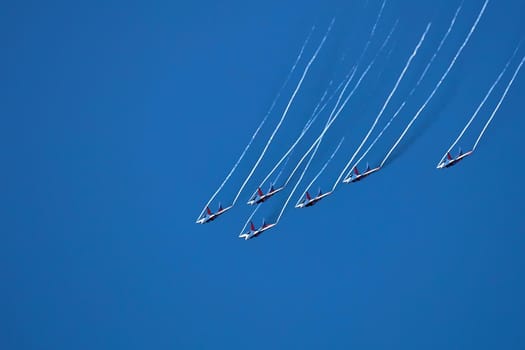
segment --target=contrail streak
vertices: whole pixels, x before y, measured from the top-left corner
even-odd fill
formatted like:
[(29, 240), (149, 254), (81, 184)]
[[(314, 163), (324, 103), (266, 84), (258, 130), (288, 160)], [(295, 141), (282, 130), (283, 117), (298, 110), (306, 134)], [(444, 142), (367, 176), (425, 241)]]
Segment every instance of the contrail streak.
[[(322, 103), (323, 100), (326, 95), (328, 90), (325, 91), (321, 100), (315, 108), (312, 116), (307, 122), (300, 135), (269, 173), (262, 181), (258, 187), (262, 187), (279, 167), (284, 160), (288, 158), (291, 153), (302, 139), (309, 129), (324, 110), (335, 95), (340, 90), (347, 79), (352, 79), (349, 76), (353, 77), (354, 76), (349, 74), (346, 79), (341, 82), (334, 92), (332, 96), (330, 96), (327, 102), (320, 108), (319, 107)], [(351, 73), (355, 73), (355, 65)]]
[(404, 101), (385, 126), (383, 129), (374, 140), (368, 148), (364, 153), (356, 162), (354, 166), (354, 167), (359, 165), (359, 164), (366, 156), (375, 145), (394, 120), (402, 110), (406, 104), (406, 101)]
[(308, 185), (296, 204), (297, 206), (299, 203), (306, 194), (306, 193), (322, 174), (335, 156), (344, 141), (344, 136), (340, 141), (338, 145), (335, 150), (330, 157), (325, 163), (318, 173)]
[(522, 59), (513, 76), (506, 88), (502, 96), (493, 112), (483, 129), (479, 136), (474, 145), (473, 150), (474, 151), (477, 147), (486, 130), (490, 124), (494, 117), (498, 111), (507, 94), (522, 66), (525, 61), (525, 55)]
[(384, 0), (381, 7), (378, 15), (371, 32), (370, 37), (371, 38), (374, 36), (376, 29), (382, 15), (384, 8), (386, 4), (386, 0)]
[(407, 102), (413, 95), (428, 72), (451, 32), (456, 22), (459, 13), (463, 5), (463, 1), (456, 11), (451, 22), (438, 47), (431, 58), (429, 62), (426, 66), (423, 72), (405, 100), (398, 109), (393, 116), (380, 133), (373, 142), (364, 153), (356, 162), (352, 168), (358, 166), (360, 162), (364, 159), (381, 137), (391, 124), (392, 122), (403, 109)]
[(446, 156), (457, 144), (463, 136), (474, 120), (477, 116), (484, 105), (492, 93), (494, 89), (499, 83), (505, 73), (510, 65), (511, 62), (515, 56), (519, 48), (519, 45), (515, 50), (511, 57), (506, 64), (504, 68), (500, 73), (496, 80), (492, 85), (482, 101), (473, 114), (470, 119), (465, 126), (456, 139), (445, 153), (438, 164), (438, 165), (442, 163)]
[(245, 147), (239, 158), (222, 183), (216, 191), (209, 200), (200, 214), (197, 220), (201, 218), (204, 213), (206, 209), (221, 191), (236, 170), (240, 163), (243, 159), (263, 126), (272, 112), (285, 87), (288, 83), (296, 69), (297, 66), (303, 55), (305, 49), (308, 43), (315, 28), (315, 26), (312, 26), (311, 30), (303, 44), (297, 57), (293, 65), (284, 82), (280, 88), (269, 109), (265, 116), (255, 131), (247, 145)]
[(448, 75), (455, 64), (458, 58), (469, 41), (485, 11), (486, 8), (490, 0), (486, 0), (472, 27), (464, 41), (459, 49), (445, 72), (439, 81), (436, 86), (427, 99), (414, 116), (405, 129), (394, 145), (387, 154), (380, 166), (382, 167), (386, 162), (392, 153), (404, 137), (412, 125), (423, 111), (434, 96)]
[(323, 137), (330, 127), (340, 114), (361, 83), (364, 78), (375, 62), (375, 61), (390, 39), (396, 27), (398, 22), (396, 23), (387, 37), (375, 57), (362, 74), (353, 89), (340, 106), (338, 109), (338, 107), (342, 98), (350, 82), (352, 81), (353, 75), (349, 78), (344, 87), (333, 110), (330, 114), (327, 124), (319, 136), (307, 152), (306, 152), (298, 163), (296, 167), (292, 172), (285, 184), (286, 186), (307, 156), (314, 149), (299, 179), (295, 185), (280, 212), (276, 222), (277, 224), (280, 220), (293, 195), (302, 181), (308, 169), (320, 146)]
[(332, 28), (335, 21), (335, 18), (332, 20), (328, 29), (320, 44), (312, 57), (308, 63), (293, 93), (291, 98), (288, 103), (282, 115), (282, 116), (264, 148), (254, 166), (245, 180), (237, 194), (232, 204), (234, 206), (238, 199), (244, 188), (256, 170), (273, 140), (273, 139), (280, 128), (284, 120), (288, 113), (289, 109), (295, 98), (311, 66), (316, 59), (318, 54), (323, 46)]
[[(369, 48), (373, 39), (378, 24), (382, 16), (383, 11), (386, 4), (386, 0), (383, 0), (379, 13), (369, 35), (369, 37), (362, 52), (357, 61), (357, 65), (359, 66), (360, 65), (362, 60), (368, 51)], [(395, 25), (394, 27), (397, 26), (397, 21)]]
[(385, 40), (376, 55), (361, 75), (353, 89), (345, 99), (337, 111), (335, 112), (350, 82), (352, 77), (348, 80), (339, 97), (335, 107), (330, 115), (329, 122), (318, 137), (307, 151), (300, 160), (288, 178), (285, 184), (288, 184), (302, 163), (317, 144), (321, 141), (323, 137), (344, 109), (346, 105), (355, 92), (359, 87), (361, 83), (368, 73), (372, 67), (382, 51), (385, 48), (398, 24), (398, 20), (396, 22)]
[(433, 55), (429, 62), (426, 66), (423, 72), (417, 82), (415, 86), (410, 93), (409, 96), (411, 96), (414, 94), (415, 90), (420, 84), (428, 72), (432, 64), (441, 50), (443, 46), (451, 32), (456, 22), (458, 16), (462, 8), (464, 2), (462, 1), (460, 5), (456, 11), (447, 31), (443, 37), (436, 51)]
[(280, 213), (276, 221), (277, 224), (280, 220), (294, 193), (304, 177), (315, 155), (318, 150), (321, 143), (322, 142), (317, 142), (315, 149), (312, 154), (304, 169), (303, 170), (299, 179), (293, 188), (283, 207), (282, 208)]
[(339, 183), (356, 156), (364, 145), (375, 128), (379, 120), (384, 112), (390, 101), (393, 96), (397, 90), (400, 83), (401, 82), (424, 41), (429, 30), (431, 26), (431, 23), (429, 23), (426, 28), (422, 36), (408, 60), (405, 66), (397, 80), (392, 90), (384, 103), (382, 108), (376, 118), (372, 126), (351, 158), (346, 165), (343, 170), (340, 174), (332, 189), (333, 192)]

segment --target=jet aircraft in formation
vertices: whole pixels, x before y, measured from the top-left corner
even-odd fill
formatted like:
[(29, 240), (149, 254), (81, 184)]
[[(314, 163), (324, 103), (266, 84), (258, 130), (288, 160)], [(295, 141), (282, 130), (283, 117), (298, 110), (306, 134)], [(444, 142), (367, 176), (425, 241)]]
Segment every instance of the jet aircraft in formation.
[(458, 156), (454, 159), (451, 155), (448, 151), (446, 158), (436, 167), (439, 169), (448, 168), (455, 165), (466, 157), (472, 154), (473, 152), (472, 150), (465, 153), (464, 153), (460, 148)]
[(246, 240), (252, 239), (257, 237), (264, 232), (272, 228), (277, 225), (277, 223), (269, 224), (267, 224), (263, 219), (263, 223), (262, 226), (258, 229), (256, 229), (253, 223), (254, 222), (250, 222), (250, 227), (249, 231), (240, 235), (239, 234), (239, 238), (243, 238)]
[(313, 198), (311, 196), (308, 191), (306, 192), (305, 197), (300, 203), (295, 206), (297, 208), (301, 208), (310, 207), (314, 205), (319, 201), (333, 192), (331, 191), (323, 194), (321, 190), (319, 190), (319, 192), (317, 196)]
[(358, 166), (354, 167), (353, 171), (350, 175), (350, 176), (343, 180), (344, 183), (351, 183), (360, 181), (372, 174), (380, 170), (381, 168), (382, 167), (378, 167), (371, 169), (369, 165), (367, 163), (367, 168), (365, 172), (361, 174), (357, 168), (357, 167)]
[(232, 206), (227, 207), (223, 208), (221, 204), (219, 204), (219, 208), (217, 212), (213, 213), (209, 207), (206, 207), (206, 213), (200, 218), (196, 221), (196, 223), (201, 224), (209, 223), (209, 222), (213, 221), (218, 217), (226, 212), (232, 208)]
[(249, 205), (254, 205), (262, 203), (284, 189), (284, 186), (279, 188), (275, 189), (273, 185), (272, 184), (268, 192), (269, 193), (264, 194), (260, 187), (257, 189), (257, 193), (246, 203)]

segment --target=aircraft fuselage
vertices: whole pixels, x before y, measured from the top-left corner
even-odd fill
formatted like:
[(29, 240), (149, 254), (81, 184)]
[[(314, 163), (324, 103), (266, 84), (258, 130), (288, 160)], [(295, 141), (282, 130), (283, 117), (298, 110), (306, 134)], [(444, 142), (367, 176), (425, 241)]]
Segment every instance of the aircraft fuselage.
[(382, 168), (378, 167), (367, 171), (363, 173), (344, 180), (343, 182), (347, 183), (351, 183), (358, 182), (362, 180), (372, 174), (380, 170)]
[(472, 154), (472, 151), (469, 151), (454, 159), (448, 161), (448, 162), (446, 161), (438, 166), (439, 169), (452, 167), (458, 163), (466, 157)]
[(196, 223), (201, 224), (205, 224), (213, 221), (230, 209), (233, 207), (231, 206), (221, 210), (216, 213), (209, 215), (206, 217), (204, 217), (196, 221)]
[(270, 198), (277, 193), (281, 191), (284, 187), (283, 187), (276, 189), (255, 199), (250, 200), (247, 204), (252, 205), (259, 204), (264, 202)]

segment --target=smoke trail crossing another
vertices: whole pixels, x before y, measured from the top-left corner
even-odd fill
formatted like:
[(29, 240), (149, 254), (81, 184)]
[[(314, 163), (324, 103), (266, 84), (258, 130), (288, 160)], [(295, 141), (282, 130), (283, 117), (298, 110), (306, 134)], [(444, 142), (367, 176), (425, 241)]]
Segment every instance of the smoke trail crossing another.
[(340, 174), (331, 191), (335, 190), (341, 179), (361, 149), (368, 139), (370, 135), (373, 131), (389, 103), (391, 99), (397, 90), (400, 83), (401, 82), (424, 41), (429, 30), (431, 26), (431, 23), (429, 23), (426, 28), (423, 34), (415, 48), (409, 58), (395, 84), (374, 122), (366, 135), (357, 149), (354, 153), (351, 158), (345, 166), (343, 170)]
[(301, 58), (314, 30), (316, 29), (313, 25), (309, 34), (304, 42), (296, 59), (283, 84), (280, 88), (269, 109), (265, 116), (259, 125), (246, 146), (235, 164), (214, 194), (211, 197), (207, 203), (197, 219), (198, 221), (204, 214), (207, 208), (216, 197), (224, 187), (231, 177), (236, 170), (240, 163), (244, 158), (246, 154), (249, 149), (263, 126), (266, 122), (273, 110), (284, 89), (287, 85), (293, 74)]
[(450, 72), (459, 57), (469, 41), (483, 15), (488, 4), (490, 0), (486, 0), (482, 8), (468, 34), (464, 41), (457, 52), (447, 69), (427, 99), (420, 108), (409, 123), (401, 135), (397, 140), (394, 145), (387, 154), (381, 163), (381, 167), (384, 165), (392, 153), (404, 137), (410, 128), (424, 110), (430, 101), (434, 96)]
[(521, 61), (516, 70), (512, 78), (506, 88), (502, 96), (497, 105), (483, 129), (476, 141), (474, 145), (473, 150), (474, 151), (477, 147), (486, 130), (490, 124), (501, 106), (502, 103), (506, 97), (517, 75), (521, 69), (523, 64), (525, 61), (525, 56), (524, 56)]
[(284, 120), (288, 113), (289, 109), (302, 85), (305, 78), (309, 71), (311, 66), (316, 59), (328, 36), (332, 28), (335, 21), (335, 17), (331, 22), (329, 27), (320, 44), (314, 53), (314, 54), (308, 63), (288, 103), (276, 127), (272, 133), (268, 141), (255, 164), (249, 174), (246, 178), (234, 199), (232, 205), (235, 205), (238, 199), (244, 188), (253, 175), (261, 161), (266, 153), (274, 138), (276, 134), (280, 128)]
[(504, 68), (500, 73), (495, 81), (492, 85), (482, 101), (473, 114), (459, 135), (442, 157), (438, 164), (438, 166), (443, 162), (447, 154), (452, 151), (452, 150), (457, 144), (475, 119), (495, 88), (500, 81), (510, 65), (511, 62), (515, 56), (518, 50), (519, 45), (515, 50), (511, 57), (506, 64)]

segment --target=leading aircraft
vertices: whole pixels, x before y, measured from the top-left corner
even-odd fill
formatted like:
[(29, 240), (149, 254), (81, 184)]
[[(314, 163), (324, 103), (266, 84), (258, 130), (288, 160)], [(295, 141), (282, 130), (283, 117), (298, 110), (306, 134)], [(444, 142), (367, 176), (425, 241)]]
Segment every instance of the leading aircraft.
[(459, 162), (466, 157), (472, 154), (473, 152), (472, 150), (465, 153), (464, 154), (460, 147), (458, 156), (454, 159), (448, 151), (446, 158), (436, 167), (439, 169), (447, 168), (453, 166)]
[(351, 175), (342, 181), (345, 183), (351, 183), (360, 181), (367, 177), (373, 173), (378, 171), (382, 168), (380, 166), (375, 168), (371, 169), (369, 165), (367, 163), (367, 168), (365, 172), (363, 173), (359, 173), (359, 172), (356, 165), (353, 170), (353, 174), (349, 174)]
[(252, 239), (257, 237), (264, 232), (268, 230), (277, 225), (277, 223), (269, 224), (265, 223), (264, 219), (263, 222), (262, 226), (258, 229), (256, 229), (253, 223), (254, 222), (250, 222), (250, 230), (247, 232), (240, 235), (239, 234), (239, 238), (243, 238), (246, 240)]
[(247, 204), (252, 205), (254, 205), (265, 202), (268, 199), (277, 193), (283, 190), (285, 186), (275, 189), (273, 185), (271, 185), (269, 190), (268, 193), (264, 194), (260, 187), (257, 189), (257, 193), (247, 202)]
[(221, 204), (219, 204), (219, 208), (217, 212), (213, 213), (209, 207), (206, 207), (206, 212), (203, 217), (202, 217), (196, 221), (196, 223), (201, 224), (209, 223), (209, 222), (213, 221), (218, 217), (226, 212), (232, 208), (232, 206), (227, 207), (223, 208)]
[(333, 192), (331, 191), (323, 194), (321, 190), (319, 190), (319, 192), (317, 196), (313, 198), (311, 196), (308, 191), (306, 192), (305, 197), (300, 203), (295, 206), (297, 208), (301, 208), (310, 207), (314, 205), (319, 201)]

